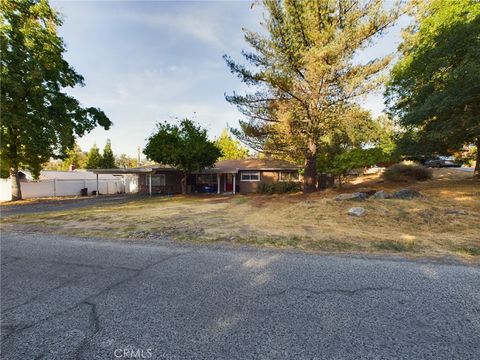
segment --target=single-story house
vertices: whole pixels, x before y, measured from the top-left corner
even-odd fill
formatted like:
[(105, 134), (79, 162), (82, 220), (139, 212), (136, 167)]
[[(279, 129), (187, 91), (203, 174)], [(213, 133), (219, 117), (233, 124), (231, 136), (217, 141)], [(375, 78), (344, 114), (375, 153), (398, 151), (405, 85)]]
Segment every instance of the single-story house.
[[(271, 183), (284, 181), (295, 182), (302, 182), (300, 171), (302, 167), (287, 161), (272, 159), (242, 159), (240, 160), (227, 160), (219, 161), (212, 167), (193, 173), (187, 180), (187, 188), (189, 192), (231, 193), (249, 193), (256, 192), (259, 183)], [(183, 175), (181, 171), (171, 166), (157, 164), (138, 168), (116, 169), (97, 169), (92, 171), (97, 174), (136, 174), (138, 178), (138, 192), (149, 194), (170, 194), (181, 193), (181, 182)]]

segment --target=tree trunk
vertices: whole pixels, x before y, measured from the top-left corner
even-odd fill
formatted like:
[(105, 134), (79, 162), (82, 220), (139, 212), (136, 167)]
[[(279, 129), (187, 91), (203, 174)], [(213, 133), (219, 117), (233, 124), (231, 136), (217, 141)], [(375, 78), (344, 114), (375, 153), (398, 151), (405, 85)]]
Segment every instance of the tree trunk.
[(476, 146), (477, 148), (476, 163), (474, 171), (474, 176), (479, 177), (480, 177), (480, 136), (477, 140)]
[(187, 183), (188, 173), (186, 172), (184, 172), (181, 181), (182, 194), (186, 194), (187, 192)]
[(306, 155), (305, 163), (304, 180), (304, 193), (311, 193), (316, 191), (317, 170), (316, 157), (316, 144), (310, 140), (308, 146), (308, 151)]
[(11, 188), (12, 197), (12, 201), (20, 200), (22, 199), (22, 195), (20, 181), (18, 170), (18, 165), (14, 165), (10, 170)]

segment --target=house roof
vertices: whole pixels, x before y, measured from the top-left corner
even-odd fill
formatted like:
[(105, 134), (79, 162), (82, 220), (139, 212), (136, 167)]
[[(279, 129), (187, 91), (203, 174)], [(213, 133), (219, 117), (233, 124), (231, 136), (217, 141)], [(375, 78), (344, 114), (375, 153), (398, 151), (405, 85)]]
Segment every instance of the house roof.
[(132, 168), (126, 168), (104, 169), (92, 169), (91, 171), (96, 174), (132, 174), (151, 173), (155, 170), (160, 169), (166, 171), (177, 171), (177, 169), (169, 165), (157, 164), (150, 165), (146, 165), (138, 167)]
[(276, 159), (261, 159), (251, 158), (247, 159), (225, 160), (219, 161), (215, 164), (215, 168), (222, 169), (253, 170), (297, 170), (303, 168), (298, 165), (284, 160)]
[[(199, 172), (193, 172), (196, 173), (236, 173), (243, 170), (271, 171), (286, 170), (292, 171), (301, 169), (302, 166), (283, 160), (275, 159), (261, 159), (252, 158), (248, 159), (222, 160), (215, 163), (213, 167), (205, 169)], [(128, 174), (151, 173), (155, 170), (170, 171), (177, 171), (177, 169), (169, 165), (156, 164), (134, 168), (120, 169), (93, 169), (92, 172), (99, 174)]]

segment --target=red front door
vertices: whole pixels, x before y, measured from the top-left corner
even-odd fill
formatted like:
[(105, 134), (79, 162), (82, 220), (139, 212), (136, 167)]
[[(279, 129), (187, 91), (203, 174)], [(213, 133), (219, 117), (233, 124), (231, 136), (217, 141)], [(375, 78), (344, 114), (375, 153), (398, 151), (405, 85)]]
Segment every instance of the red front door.
[(225, 189), (226, 187), (226, 192), (233, 192), (233, 174), (226, 174), (226, 184)]

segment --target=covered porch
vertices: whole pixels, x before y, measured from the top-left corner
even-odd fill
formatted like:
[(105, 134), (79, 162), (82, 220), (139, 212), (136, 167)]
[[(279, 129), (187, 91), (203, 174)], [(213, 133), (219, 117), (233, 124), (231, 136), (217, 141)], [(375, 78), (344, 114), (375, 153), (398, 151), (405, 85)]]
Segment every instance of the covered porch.
[(193, 173), (189, 182), (191, 192), (224, 194), (235, 194), (238, 190), (238, 183), (237, 178), (238, 170), (229, 170), (214, 168), (208, 169), (198, 172)]

